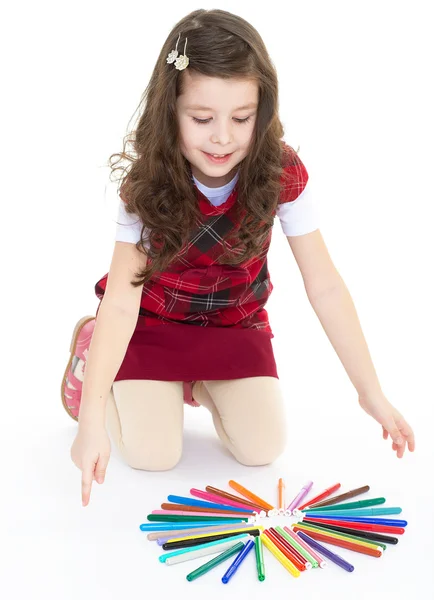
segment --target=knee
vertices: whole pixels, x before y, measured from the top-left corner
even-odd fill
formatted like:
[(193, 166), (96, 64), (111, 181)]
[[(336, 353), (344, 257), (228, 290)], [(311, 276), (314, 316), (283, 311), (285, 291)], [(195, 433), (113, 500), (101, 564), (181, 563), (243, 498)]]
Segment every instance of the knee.
[(175, 467), (181, 459), (182, 453), (182, 449), (181, 444), (167, 444), (150, 448), (142, 447), (133, 447), (123, 443), (122, 453), (129, 466), (135, 469), (149, 471), (166, 471)]
[(284, 451), (286, 447), (287, 439), (286, 428), (282, 423), (278, 426), (269, 430), (262, 430), (256, 435), (249, 436), (242, 444), (238, 444), (236, 457), (239, 462), (247, 466), (261, 466), (273, 463)]

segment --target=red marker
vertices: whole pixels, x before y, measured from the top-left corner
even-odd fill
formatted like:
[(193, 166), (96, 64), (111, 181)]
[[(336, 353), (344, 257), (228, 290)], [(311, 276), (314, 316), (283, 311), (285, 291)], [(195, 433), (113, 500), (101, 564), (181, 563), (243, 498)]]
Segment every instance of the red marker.
[(297, 508), (298, 511), (301, 511), (305, 508), (315, 503), (320, 501), (334, 493), (335, 491), (341, 487), (341, 483), (338, 483), (333, 486), (327, 489), (323, 492), (317, 496), (311, 499), (307, 502)]

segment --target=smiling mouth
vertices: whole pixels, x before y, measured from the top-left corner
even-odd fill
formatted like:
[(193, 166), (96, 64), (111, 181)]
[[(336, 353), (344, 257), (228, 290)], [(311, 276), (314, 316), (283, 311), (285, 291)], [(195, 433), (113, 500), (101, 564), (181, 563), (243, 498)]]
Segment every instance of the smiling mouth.
[(229, 155), (233, 153), (220, 154), (216, 154), (205, 152), (207, 154), (216, 158), (222, 158)]

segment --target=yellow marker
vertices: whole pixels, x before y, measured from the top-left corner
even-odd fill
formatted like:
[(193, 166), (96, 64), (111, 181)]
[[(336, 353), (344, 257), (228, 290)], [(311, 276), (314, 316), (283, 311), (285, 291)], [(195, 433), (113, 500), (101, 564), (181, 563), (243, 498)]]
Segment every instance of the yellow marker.
[(310, 530), (321, 534), (325, 536), (342, 540), (347, 541), (353, 543), (357, 545), (365, 546), (383, 552), (383, 547), (379, 546), (374, 542), (365, 541), (358, 540), (347, 536), (341, 532), (331, 532), (323, 529), (298, 523), (295, 526), (303, 530), (308, 534)]
[(300, 574), (300, 572), (291, 562), (272, 542), (265, 534), (261, 534), (260, 538), (262, 542), (267, 548), (281, 563), (294, 577), (298, 577)]
[(168, 542), (181, 541), (191, 539), (199, 539), (222, 534), (235, 533), (242, 533), (246, 531), (246, 529), (258, 529), (262, 531), (264, 530), (264, 527), (260, 525), (253, 525), (249, 528), (237, 529), (232, 529), (221, 531), (217, 531), (205, 534), (197, 535), (192, 535), (184, 537), (173, 538), (166, 541)]

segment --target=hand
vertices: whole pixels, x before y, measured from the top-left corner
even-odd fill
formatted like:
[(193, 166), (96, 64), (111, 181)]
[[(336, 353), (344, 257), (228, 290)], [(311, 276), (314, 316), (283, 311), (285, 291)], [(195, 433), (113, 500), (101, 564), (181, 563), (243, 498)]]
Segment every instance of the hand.
[(375, 395), (359, 397), (359, 403), (362, 408), (379, 423), (382, 425), (383, 433), (383, 437), (386, 441), (390, 434), (392, 441), (392, 450), (397, 452), (397, 457), (402, 459), (407, 443), (409, 451), (413, 452), (415, 448), (415, 440), (413, 432), (410, 426), (399, 412), (387, 399), (382, 392)]
[(109, 460), (111, 448), (109, 438), (105, 428), (101, 426), (92, 427), (88, 426), (80, 426), (76, 437), (71, 448), (71, 457), (74, 463), (82, 472), (82, 503), (84, 507), (89, 504), (91, 488), (94, 478), (101, 485), (104, 481), (107, 467)]

